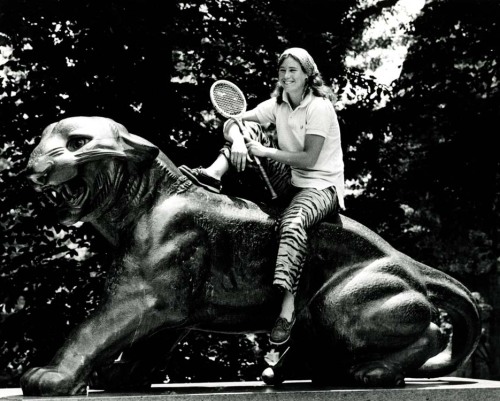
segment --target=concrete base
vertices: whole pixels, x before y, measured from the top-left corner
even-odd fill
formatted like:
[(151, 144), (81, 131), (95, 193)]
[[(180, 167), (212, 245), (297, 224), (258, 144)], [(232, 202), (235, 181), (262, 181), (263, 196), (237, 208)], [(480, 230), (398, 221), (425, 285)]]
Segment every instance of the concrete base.
[(21, 389), (0, 389), (0, 397), (1, 401), (26, 400), (32, 401), (41, 400), (46, 401), (55, 400), (88, 401), (93, 399), (97, 401), (208, 401), (255, 401), (259, 400), (280, 401), (316, 401), (331, 400), (354, 401), (489, 401), (500, 400), (500, 381), (493, 381), (446, 377), (434, 379), (406, 379), (406, 387), (394, 389), (366, 389), (333, 387), (323, 388), (314, 387), (309, 381), (289, 381), (278, 387), (268, 386), (261, 382), (215, 383), (172, 384), (154, 385), (149, 392), (141, 393), (117, 394), (94, 390), (90, 390), (87, 396), (59, 397), (23, 397)]

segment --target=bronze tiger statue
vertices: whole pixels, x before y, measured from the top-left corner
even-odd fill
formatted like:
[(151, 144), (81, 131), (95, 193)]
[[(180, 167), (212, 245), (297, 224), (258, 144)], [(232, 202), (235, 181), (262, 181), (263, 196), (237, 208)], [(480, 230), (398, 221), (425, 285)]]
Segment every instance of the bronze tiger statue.
[[(152, 143), (129, 132), (120, 124), (103, 117), (73, 117), (48, 125), (28, 162), (27, 173), (36, 190), (45, 192), (57, 202), (60, 222), (69, 225), (78, 221), (89, 222), (110, 242), (115, 251), (112, 278), (106, 296), (94, 314), (76, 328), (48, 366), (30, 369), (22, 376), (21, 383), (24, 395), (72, 395), (84, 392), (92, 372), (109, 367), (108, 388), (125, 389), (141, 383), (147, 385), (148, 364), (158, 363), (159, 347), (140, 347), (157, 337), (166, 354), (188, 330), (243, 333), (270, 331), (279, 307), (272, 285), (277, 246), (276, 219), (272, 210), (244, 199), (212, 193), (195, 185)], [(292, 334), (293, 350), (304, 359), (313, 383), (371, 386), (401, 386), (405, 377), (437, 377), (453, 372), (470, 357), (477, 345), (480, 334), (479, 312), (471, 293), (457, 280), (398, 251), (371, 230), (350, 218), (340, 215), (336, 222), (323, 222), (311, 231), (310, 250), (297, 297), (297, 321)], [(279, 383), (285, 379), (287, 360), (263, 376), (267, 383)], [(439, 308), (447, 312), (453, 325), (451, 346), (439, 325)], [(129, 364), (123, 363), (118, 375), (113, 373), (113, 362), (122, 351), (130, 357)]]

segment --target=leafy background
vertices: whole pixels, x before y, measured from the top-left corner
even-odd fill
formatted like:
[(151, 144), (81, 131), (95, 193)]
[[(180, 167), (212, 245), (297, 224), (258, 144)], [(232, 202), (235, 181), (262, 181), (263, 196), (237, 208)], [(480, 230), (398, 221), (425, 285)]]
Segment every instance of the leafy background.
[[(373, 229), (402, 251), (457, 278), (482, 297), (486, 338), (470, 366), (458, 374), (499, 380), (500, 344), (498, 279), (499, 241), (499, 158), (496, 144), (498, 109), (498, 26), (500, 2), (492, 0), (427, 0), (416, 18), (406, 22), (397, 11), (403, 0), (224, 0), (153, 2), (138, 1), (0, 0), (0, 301), (10, 302), (22, 293), (27, 299), (27, 308), (7, 318), (0, 326), (0, 386), (19, 386), (19, 377), (28, 367), (46, 364), (71, 330), (98, 306), (111, 256), (104, 241), (88, 226), (62, 227), (54, 221), (52, 208), (35, 194), (21, 174), (30, 153), (45, 126), (64, 117), (76, 115), (100, 115), (110, 117), (161, 147), (175, 163), (196, 166), (209, 164), (222, 143), (219, 120), (211, 108), (207, 91), (214, 80), (224, 78), (236, 81), (248, 97), (250, 108), (269, 96), (276, 78), (276, 57), (287, 47), (300, 46), (310, 50), (328, 84), (336, 90), (349, 190), (346, 214)], [(254, 380), (260, 375), (268, 341), (264, 335), (227, 337), (191, 335), (174, 355), (175, 368), (164, 374), (166, 381)], [(409, 48), (396, 80), (383, 84), (373, 75), (401, 46)], [(381, 36), (367, 36), (368, 27), (395, 20), (396, 24)]]

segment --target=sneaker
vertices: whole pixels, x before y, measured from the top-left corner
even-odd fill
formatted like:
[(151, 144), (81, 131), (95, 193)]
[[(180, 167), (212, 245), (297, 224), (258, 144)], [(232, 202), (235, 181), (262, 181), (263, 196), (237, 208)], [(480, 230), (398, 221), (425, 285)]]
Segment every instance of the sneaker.
[(291, 323), (286, 319), (282, 317), (278, 318), (271, 332), (270, 338), (270, 342), (275, 345), (281, 345), (285, 343), (289, 340), (291, 333), (292, 328), (295, 322), (295, 315), (293, 313)]
[(184, 165), (179, 167), (180, 171), (192, 181), (196, 184), (212, 192), (216, 193), (220, 193), (221, 187), (221, 181), (206, 174), (201, 167), (196, 168), (192, 169)]

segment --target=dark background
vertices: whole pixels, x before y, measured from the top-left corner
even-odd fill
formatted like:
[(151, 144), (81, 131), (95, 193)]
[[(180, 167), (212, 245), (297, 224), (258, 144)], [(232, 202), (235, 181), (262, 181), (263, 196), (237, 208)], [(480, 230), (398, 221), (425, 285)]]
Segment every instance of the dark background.
[[(461, 280), (482, 298), (485, 333), (480, 349), (466, 369), (456, 374), (499, 380), (500, 344), (498, 281), (499, 235), (498, 78), (498, 27), (500, 2), (491, 0), (430, 0), (407, 30), (409, 50), (400, 77), (389, 86), (380, 84), (362, 68), (347, 67), (346, 54), (391, 46), (397, 35), (367, 41), (362, 37), (363, 29), (382, 15), (390, 15), (397, 0), (361, 1), (350, 0), (138, 1), (0, 0), (0, 49), (4, 49), (0, 73), (0, 302), (11, 303), (22, 293), (26, 299), (26, 308), (5, 318), (0, 327), (0, 386), (18, 386), (19, 377), (28, 367), (47, 364), (70, 330), (98, 306), (110, 257), (106, 243), (88, 226), (63, 227), (56, 223), (50, 206), (39, 198), (19, 174), (45, 126), (64, 117), (79, 115), (107, 116), (125, 125), (129, 131), (155, 142), (176, 164), (207, 165), (222, 144), (220, 121), (213, 112), (208, 95), (210, 85), (219, 78), (234, 80), (247, 95), (250, 108), (268, 97), (276, 80), (276, 58), (286, 47), (303, 46), (313, 55), (327, 83), (335, 89), (350, 193), (345, 214), (375, 230), (398, 249)], [(268, 339), (264, 335), (227, 337), (191, 335), (173, 357), (177, 367), (167, 372), (170, 381), (254, 380), (260, 375)], [(382, 61), (374, 57), (369, 63), (374, 68)]]

